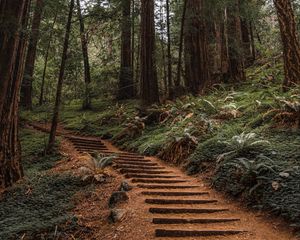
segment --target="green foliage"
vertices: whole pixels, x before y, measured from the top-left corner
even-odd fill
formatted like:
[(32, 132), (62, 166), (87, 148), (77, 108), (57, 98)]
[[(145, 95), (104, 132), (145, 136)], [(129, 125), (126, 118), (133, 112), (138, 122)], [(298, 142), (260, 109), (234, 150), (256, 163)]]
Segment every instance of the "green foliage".
[(111, 165), (112, 165), (113, 161), (113, 160), (117, 158), (118, 157), (114, 155), (110, 155), (108, 156), (104, 154), (102, 154), (98, 152), (94, 152), (93, 154), (92, 152), (92, 157), (89, 165), (91, 168), (95, 173), (100, 172), (101, 172), (106, 168)]
[(67, 229), (62, 229), (62, 225), (68, 221), (72, 223), (67, 226), (68, 229), (77, 227), (76, 219), (70, 214), (70, 210), (74, 207), (72, 201), (74, 195), (82, 186), (81, 180), (69, 174), (51, 174), (46, 171), (51, 169), (62, 156), (56, 150), (50, 155), (43, 155), (45, 135), (32, 130), (23, 129), (21, 132), (22, 161), (25, 172), (25, 179), (2, 194), (0, 198), (0, 239), (21, 239), (25, 233), (26, 239), (40, 239), (44, 238), (51, 239), (55, 238), (54, 233), (57, 232), (56, 238), (61, 232)]
[(40, 175), (35, 178), (30, 179), (23, 184), (15, 187), (2, 195), (0, 202), (1, 207), (0, 210), (0, 239), (19, 239), (25, 232), (28, 239), (40, 239), (41, 236), (48, 232), (49, 238), (53, 237), (57, 225), (59, 233), (62, 229), (59, 226), (69, 220), (74, 219), (68, 212), (74, 207), (71, 200), (74, 194), (82, 187), (80, 180), (69, 175)]

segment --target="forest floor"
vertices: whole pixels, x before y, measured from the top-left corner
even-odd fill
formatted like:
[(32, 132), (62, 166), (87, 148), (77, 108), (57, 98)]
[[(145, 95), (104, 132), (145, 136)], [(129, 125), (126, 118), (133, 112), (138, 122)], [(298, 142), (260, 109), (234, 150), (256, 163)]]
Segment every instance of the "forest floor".
[[(158, 106), (152, 106), (145, 115), (139, 108), (136, 100), (118, 102), (109, 96), (93, 100), (93, 110), (81, 111), (81, 101), (65, 102), (60, 114), (61, 124), (70, 131), (108, 139), (121, 149), (145, 155), (158, 157), (170, 166), (179, 168), (211, 188), (214, 196), (216, 190), (226, 195), (224, 201), (229, 198), (248, 209), (237, 207), (253, 216), (267, 215), (263, 220), (271, 231), (273, 220), (276, 227), (278, 222), (272, 216), (285, 220), (288, 229), (299, 233), (300, 225), (300, 134), (299, 129), (300, 89), (296, 88), (284, 94), (280, 87), (282, 80), (282, 64), (275, 59), (268, 59), (247, 70), (248, 81), (238, 85), (224, 84), (216, 86), (201, 96), (185, 96), (174, 101), (167, 101)], [(0, 216), (0, 230), (4, 226), (11, 233), (22, 232), (24, 226), (17, 224), (13, 229), (3, 221), (3, 216), (13, 208), (17, 210), (10, 213), (11, 221), (20, 223), (26, 219), (20, 208), (15, 207), (17, 201), (26, 204), (21, 197), (33, 188), (37, 189), (32, 199), (35, 204), (46, 204), (46, 221), (40, 226), (41, 221), (32, 214), (34, 221), (25, 225), (28, 229), (52, 227), (52, 233), (58, 234), (60, 228), (53, 228), (68, 220), (63, 233), (74, 232), (77, 221), (67, 214), (77, 205), (69, 204), (71, 196), (77, 196), (77, 190), (86, 190), (79, 195), (87, 200), (78, 202), (92, 205), (81, 205), (84, 209), (97, 212), (92, 206), (98, 198), (103, 200), (99, 207), (107, 214), (106, 204), (109, 193), (115, 189), (123, 179), (112, 170), (116, 180), (106, 186), (85, 186), (72, 174), (48, 175), (50, 169), (57, 164), (57, 159), (70, 159), (64, 154), (55, 153), (51, 156), (44, 157), (41, 153), (47, 140), (47, 134), (31, 133), (26, 130), (21, 130), (24, 156), (23, 157), (27, 176), (24, 183), (6, 196), (5, 204)], [(52, 105), (45, 105), (30, 111), (21, 111), (22, 122), (38, 123), (42, 126), (47, 127), (51, 118)], [(45, 199), (37, 199), (42, 189), (46, 189)], [(60, 201), (55, 201), (54, 208), (45, 202), (52, 202), (58, 197)], [(90, 235), (88, 228), (82, 227), (81, 232), (86, 231), (86, 237)], [(55, 217), (59, 208), (61, 213), (59, 218)], [(14, 219), (18, 214), (22, 218)], [(50, 188), (56, 189), (53, 194)], [(89, 217), (82, 212), (82, 216)], [(79, 164), (83, 161), (77, 160)], [(103, 191), (104, 195), (99, 195)]]
[[(136, 187), (137, 184), (131, 183), (134, 187), (128, 194), (130, 199), (125, 203), (119, 204), (118, 208), (126, 209), (126, 217), (121, 222), (113, 224), (108, 221), (110, 210), (108, 204), (111, 194), (116, 191), (124, 180), (124, 176), (114, 168), (108, 168), (105, 172), (112, 180), (104, 184), (85, 184), (79, 178), (80, 168), (86, 164), (86, 153), (80, 153), (68, 139), (60, 137), (57, 149), (51, 161), (38, 155), (43, 143), (42, 139), (48, 135), (26, 127), (22, 132), (22, 145), (26, 150), (24, 157), (27, 178), (17, 186), (7, 191), (1, 200), (2, 212), (5, 219), (0, 218), (1, 231), (0, 239), (99, 239), (107, 240), (114, 239), (123, 240), (154, 239), (155, 228), (174, 229), (178, 228), (191, 230), (228, 230), (239, 229), (247, 232), (236, 235), (207, 237), (200, 239), (261, 240), (292, 240), (296, 239), (285, 222), (261, 211), (254, 211), (247, 209), (240, 204), (224, 195), (213, 190), (208, 182), (203, 178), (189, 177), (181, 170), (157, 158), (147, 157), (144, 161), (154, 163), (177, 176), (176, 180), (184, 179), (188, 185), (197, 185), (198, 189), (193, 189), (192, 192), (207, 192), (208, 196), (192, 197), (163, 197), (168, 200), (177, 199), (183, 200), (194, 199), (213, 199), (218, 201), (218, 206), (214, 203), (206, 204), (205, 208), (225, 208), (231, 210), (227, 213), (201, 214), (201, 218), (226, 219), (231, 218), (241, 220), (236, 222), (194, 225), (195, 224), (159, 225), (152, 224), (152, 218), (157, 217), (178, 218), (199, 218), (199, 214), (171, 214), (165, 215), (149, 213), (149, 208), (160, 206), (145, 203), (146, 196), (142, 195), (143, 188)], [(193, 204), (173, 204), (168, 206), (179, 208), (185, 207), (192, 208), (199, 208)], [(106, 140), (105, 145), (109, 151), (120, 152)], [(190, 192), (191, 190), (182, 189), (181, 192)], [(10, 225), (12, 220), (16, 221), (14, 225)], [(164, 192), (173, 192), (169, 188)], [(196, 239), (194, 237), (184, 239)], [(163, 239), (174, 239), (164, 237)]]

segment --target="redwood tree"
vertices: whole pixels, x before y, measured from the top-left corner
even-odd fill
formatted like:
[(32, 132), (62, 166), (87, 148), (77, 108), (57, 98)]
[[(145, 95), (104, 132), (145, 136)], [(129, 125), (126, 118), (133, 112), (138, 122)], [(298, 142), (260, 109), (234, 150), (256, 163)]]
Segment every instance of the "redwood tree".
[(57, 126), (58, 126), (59, 108), (60, 108), (62, 91), (64, 76), (67, 57), (67, 53), (68, 51), (70, 34), (71, 28), (71, 24), (74, 6), (74, 0), (71, 0), (70, 2), (68, 18), (66, 26), (65, 38), (64, 41), (62, 57), (59, 76), (57, 86), (56, 97), (54, 109), (53, 114), (51, 129), (49, 139), (48, 147), (47, 151), (51, 151), (53, 149), (55, 142)]
[(81, 11), (80, 0), (77, 0), (77, 9), (78, 17), (80, 25), (80, 30), (81, 42), (82, 50), (84, 65), (84, 69), (85, 89), (85, 97), (83, 105), (83, 109), (90, 109), (91, 107), (91, 101), (90, 86), (89, 86), (91, 82), (90, 68), (88, 50), (88, 43), (87, 38), (85, 33), (85, 29), (84, 22)]
[(203, 0), (189, 0), (187, 3), (186, 15), (185, 34), (184, 40), (185, 42), (185, 57), (186, 79), (189, 89), (193, 94), (198, 94), (204, 88), (206, 83), (210, 80), (208, 53), (208, 49), (206, 31), (206, 26), (205, 21), (203, 17), (203, 13), (204, 9)]
[(141, 81), (140, 79), (141, 86), (141, 94), (142, 104), (146, 106), (155, 103), (159, 102), (159, 95), (157, 77), (157, 72), (155, 60), (155, 36), (154, 13), (154, 0), (141, 0), (141, 55), (140, 59), (141, 63)]
[(240, 0), (232, 0), (229, 4), (227, 11), (227, 17), (228, 15), (227, 21), (228, 21), (227, 25), (228, 43), (228, 54), (229, 60), (230, 76), (233, 82), (245, 81), (244, 60), (243, 53), (241, 24), (240, 11)]
[(282, 41), (283, 50), (284, 66), (285, 78), (283, 84), (284, 91), (293, 84), (300, 83), (300, 48), (299, 41), (297, 33), (297, 28), (294, 14), (291, 2), (290, 0), (274, 0), (274, 2), (277, 12), (280, 29)]
[(122, 0), (122, 7), (123, 15), (121, 23), (122, 38), (121, 49), (121, 63), (119, 76), (119, 80), (118, 99), (120, 100), (133, 98), (135, 94), (134, 82), (133, 78), (132, 59), (132, 51), (131, 36), (132, 38), (131, 32), (132, 28), (131, 23), (131, 0)]
[(30, 0), (0, 0), (0, 83), (0, 188), (5, 188), (17, 181), (23, 176), (23, 172), (21, 164), (21, 152), (18, 134), (18, 100), (20, 87), (23, 76), (26, 41), (26, 37), (22, 30), (22, 28), (26, 27)]
[(31, 35), (27, 52), (26, 62), (25, 67), (24, 78), (22, 82), (21, 93), (21, 104), (27, 109), (31, 109), (32, 107), (32, 85), (34, 70), (35, 61), (36, 57), (37, 46), (39, 35), (39, 30), (42, 16), (43, 8), (43, 0), (36, 0), (36, 4), (34, 12), (34, 14), (32, 22)]

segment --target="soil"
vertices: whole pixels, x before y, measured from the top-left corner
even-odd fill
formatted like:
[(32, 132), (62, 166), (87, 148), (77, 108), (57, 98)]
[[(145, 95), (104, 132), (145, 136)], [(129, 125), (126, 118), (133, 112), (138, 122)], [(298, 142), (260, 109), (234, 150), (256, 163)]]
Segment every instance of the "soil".
[[(153, 214), (149, 213), (149, 208), (154, 206), (145, 203), (145, 196), (141, 193), (143, 189), (136, 187), (128, 193), (129, 197), (129, 202), (117, 207), (127, 210), (126, 218), (121, 222), (115, 224), (109, 223), (108, 218), (110, 211), (108, 204), (109, 198), (114, 191), (117, 191), (125, 177), (113, 168), (109, 168), (106, 173), (111, 176), (113, 180), (109, 183), (96, 185), (94, 191), (89, 193), (77, 193), (75, 201), (77, 206), (72, 213), (77, 217), (80, 228), (68, 235), (68, 239), (109, 240), (146, 240), (151, 239), (166, 240), (170, 240), (175, 238), (161, 238), (155, 237), (155, 228), (165, 228), (165, 226), (159, 227), (152, 223)], [(270, 216), (264, 212), (259, 212), (247, 209), (239, 203), (218, 192), (214, 191), (204, 179), (188, 176), (178, 168), (171, 166), (157, 158), (144, 158), (164, 167), (166, 171), (173, 171), (172, 175), (179, 176), (180, 179), (188, 180), (188, 185), (198, 185), (197, 191), (205, 191), (209, 192), (209, 198), (214, 199), (218, 201), (218, 208), (227, 208), (231, 210), (228, 216), (241, 219), (241, 221), (223, 225), (219, 225), (223, 231), (235, 228), (247, 231), (238, 235), (215, 237), (185, 237), (186, 240), (198, 239), (207, 240), (217, 239), (232, 240), (297, 240), (285, 221)], [(77, 175), (80, 167), (84, 166), (84, 162), (88, 155), (79, 154), (68, 140), (62, 139), (60, 150), (64, 157), (51, 171), (58, 172), (70, 171)], [(191, 230), (214, 230), (211, 225), (206, 224), (204, 225), (185, 225), (184, 229), (188, 228)], [(102, 141), (107, 146), (110, 151), (119, 151), (113, 145), (106, 141)], [(183, 218), (194, 217), (190, 214), (173, 215), (174, 218)], [(214, 213), (214, 218), (220, 218), (224, 217), (224, 213)], [(177, 225), (170, 225), (168, 229), (181, 228)], [(186, 207), (186, 205), (180, 205), (176, 204), (176, 207)], [(200, 216), (203, 217), (208, 217), (207, 213)], [(197, 207), (191, 205), (188, 207)], [(64, 132), (62, 128), (60, 132)], [(175, 199), (171, 197), (167, 199)], [(189, 199), (184, 197), (181, 199)]]

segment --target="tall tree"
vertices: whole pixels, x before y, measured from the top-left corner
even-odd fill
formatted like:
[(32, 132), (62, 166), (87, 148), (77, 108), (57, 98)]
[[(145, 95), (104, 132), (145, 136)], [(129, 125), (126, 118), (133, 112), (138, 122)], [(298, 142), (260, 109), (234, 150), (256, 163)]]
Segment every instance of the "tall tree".
[(243, 54), (241, 25), (240, 10), (240, 0), (234, 0), (230, 2), (227, 11), (227, 23), (228, 45), (228, 50), (230, 74), (231, 78), (234, 82), (245, 81), (244, 61)]
[(91, 102), (90, 85), (91, 81), (90, 68), (88, 50), (88, 43), (87, 38), (85, 33), (85, 29), (84, 22), (82, 15), (80, 3), (80, 0), (77, 0), (77, 9), (78, 17), (80, 25), (80, 32), (82, 49), (84, 65), (84, 69), (85, 89), (85, 98), (83, 104), (83, 109), (90, 109), (91, 107)]
[(32, 22), (31, 35), (27, 52), (26, 62), (25, 67), (24, 78), (22, 82), (21, 93), (21, 104), (27, 109), (31, 109), (32, 107), (32, 86), (33, 78), (35, 63), (36, 56), (37, 46), (39, 35), (39, 30), (42, 17), (43, 8), (44, 2), (43, 4), (43, 0), (36, 0), (36, 4), (34, 12), (34, 14)]
[(23, 78), (26, 41), (26, 37), (23, 30), (27, 24), (28, 12), (30, 1), (28, 0), (15, 0), (5, 1), (1, 0), (0, 3), (0, 84), (0, 188), (5, 188), (11, 185), (17, 181), (23, 176), (23, 172), (21, 164), (21, 152), (18, 134), (18, 104), (19, 92), (22, 78)]
[(70, 0), (69, 12), (66, 27), (65, 37), (64, 41), (62, 57), (59, 76), (57, 84), (56, 98), (55, 103), (53, 114), (51, 129), (49, 139), (48, 147), (47, 151), (51, 151), (53, 148), (55, 144), (56, 132), (58, 124), (59, 112), (61, 101), (62, 90), (66, 63), (69, 44), (70, 33), (71, 29), (71, 24), (74, 6), (74, 0)]
[(55, 13), (55, 14), (52, 25), (51, 26), (50, 32), (48, 40), (48, 44), (47, 45), (45, 59), (43, 71), (42, 78), (41, 88), (39, 100), (39, 104), (40, 106), (42, 105), (44, 100), (45, 82), (46, 75), (48, 63), (49, 56), (52, 39), (54, 32), (54, 28), (56, 23), (58, 12), (57, 10)]
[(121, 4), (122, 4), (123, 15), (121, 25), (122, 36), (121, 51), (121, 63), (119, 77), (119, 81), (118, 98), (119, 100), (124, 99), (129, 99), (134, 97), (135, 92), (133, 76), (132, 61), (131, 29), (132, 28), (131, 23), (131, 0), (123, 0)]
[(141, 81), (140, 79), (141, 87), (141, 94), (142, 104), (146, 106), (155, 103), (159, 102), (159, 95), (157, 77), (157, 72), (155, 60), (155, 35), (154, 12), (154, 0), (141, 0), (141, 55), (140, 59), (141, 63)]
[(182, 60), (183, 47), (184, 39), (184, 30), (186, 15), (187, 1), (189, 0), (184, 0), (183, 11), (181, 19), (181, 26), (180, 33), (179, 48), (178, 59), (177, 72), (177, 76), (175, 82), (175, 87), (179, 87), (181, 83), (181, 78)]
[(285, 78), (283, 84), (283, 89), (287, 91), (287, 88), (293, 84), (300, 83), (300, 48), (295, 18), (291, 2), (291, 0), (274, 0), (274, 2), (277, 12), (280, 29), (282, 41), (283, 50), (284, 66)]
[(185, 55), (186, 80), (188, 83), (189, 90), (194, 94), (198, 94), (202, 90), (204, 89), (205, 85), (210, 79), (208, 52), (206, 26), (205, 21), (203, 17), (203, 13), (204, 9), (203, 0), (189, 0), (187, 4), (186, 16), (185, 37)]
[(172, 71), (172, 60), (171, 47), (171, 43), (170, 20), (170, 7), (169, 0), (166, 0), (166, 8), (167, 26), (167, 50), (168, 68), (168, 86), (169, 92), (168, 90), (169, 98), (171, 98), (172, 99), (174, 94), (173, 93), (173, 88)]

